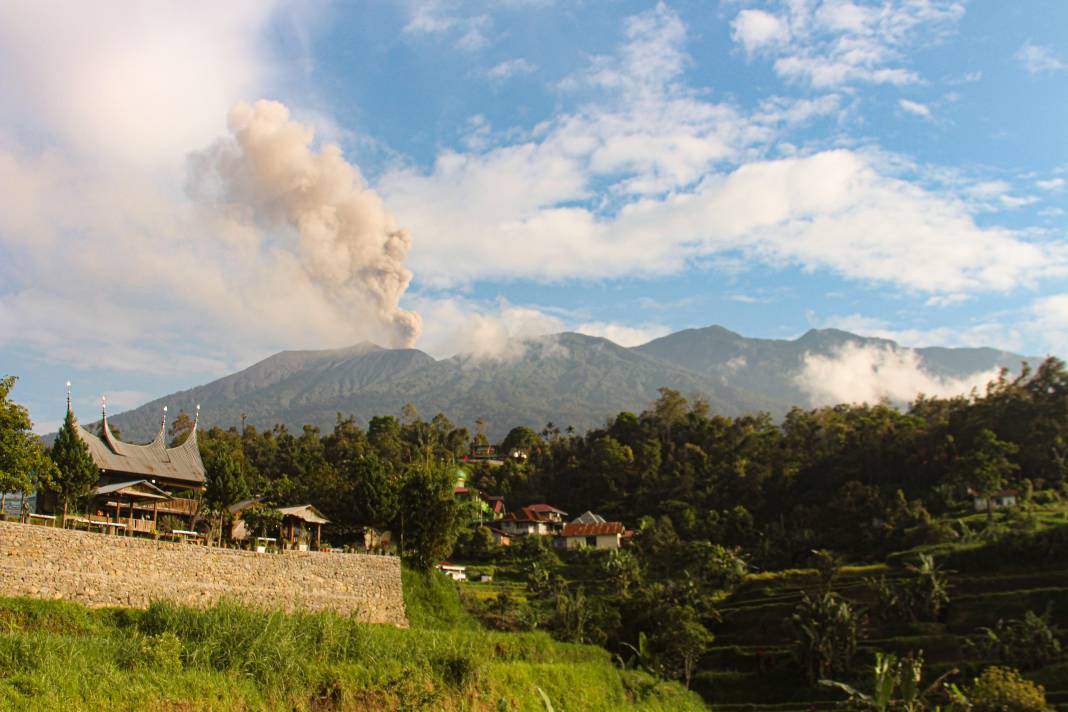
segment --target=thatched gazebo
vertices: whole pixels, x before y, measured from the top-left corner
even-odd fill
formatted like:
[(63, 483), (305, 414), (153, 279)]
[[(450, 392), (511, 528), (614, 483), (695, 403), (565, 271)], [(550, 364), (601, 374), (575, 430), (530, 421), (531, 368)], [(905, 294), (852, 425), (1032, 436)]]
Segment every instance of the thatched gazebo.
[[(283, 538), (287, 539), (290, 549), (294, 546), (297, 531), (305, 530), (310, 525), (315, 525), (315, 548), (319, 549), (321, 542), (321, 526), (331, 522), (316, 508), (310, 504), (277, 508), (283, 517), (282, 527), (283, 531)], [(285, 536), (285, 530), (288, 524), (288, 537)]]

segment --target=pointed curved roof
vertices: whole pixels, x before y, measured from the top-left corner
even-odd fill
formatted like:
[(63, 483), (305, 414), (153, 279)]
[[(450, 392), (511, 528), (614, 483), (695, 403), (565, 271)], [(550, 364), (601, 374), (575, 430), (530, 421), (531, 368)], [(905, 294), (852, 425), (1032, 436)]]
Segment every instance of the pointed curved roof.
[(197, 441), (197, 430), (195, 425), (187, 440), (177, 447), (169, 448), (165, 445), (165, 421), (153, 442), (145, 445), (136, 445), (120, 441), (111, 433), (105, 413), (102, 422), (103, 436), (97, 436), (77, 423), (76, 430), (80, 438), (87, 444), (91, 457), (101, 470), (135, 474), (152, 478), (163, 478), (193, 485), (205, 484), (205, 472)]

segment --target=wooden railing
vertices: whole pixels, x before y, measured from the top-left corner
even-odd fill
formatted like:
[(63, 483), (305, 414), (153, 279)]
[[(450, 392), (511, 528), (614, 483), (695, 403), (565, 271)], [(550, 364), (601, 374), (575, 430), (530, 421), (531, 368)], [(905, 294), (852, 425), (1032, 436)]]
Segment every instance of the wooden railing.
[[(161, 500), (156, 504), (155, 511), (161, 515), (165, 514), (169, 515), (192, 516), (197, 513), (199, 505), (198, 501), (190, 499), (178, 498), (167, 500)], [(153, 512), (154, 508), (152, 503), (136, 503), (132, 506), (136, 512)], [(124, 502), (121, 506), (121, 511), (128, 511), (130, 505)], [(106, 503), (108, 507), (114, 508), (115, 504), (112, 500)]]

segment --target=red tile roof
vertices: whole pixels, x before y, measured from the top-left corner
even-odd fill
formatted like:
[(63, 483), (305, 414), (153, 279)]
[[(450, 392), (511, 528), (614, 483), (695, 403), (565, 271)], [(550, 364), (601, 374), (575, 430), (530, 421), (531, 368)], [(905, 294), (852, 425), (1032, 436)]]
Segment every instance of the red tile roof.
[(534, 504), (523, 508), (540, 513), (548, 513), (553, 512), (567, 515), (567, 513), (548, 504)]
[(553, 524), (557, 522), (549, 517), (549, 511), (543, 510), (540, 511), (533, 506), (522, 507), (520, 512), (513, 512), (508, 515), (505, 520), (523, 522), (543, 522)]
[(571, 523), (565, 525), (562, 532), (562, 536), (567, 537), (602, 536), (615, 535), (624, 533), (624, 527), (622, 523), (618, 522), (607, 522), (603, 523)]

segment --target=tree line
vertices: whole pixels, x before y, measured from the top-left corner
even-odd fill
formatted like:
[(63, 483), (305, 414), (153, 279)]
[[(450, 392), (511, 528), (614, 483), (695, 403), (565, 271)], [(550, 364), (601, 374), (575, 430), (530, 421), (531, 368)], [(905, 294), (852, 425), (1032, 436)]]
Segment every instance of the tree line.
[[(934, 516), (973, 492), (987, 495), (1007, 485), (1036, 490), (1063, 487), (1068, 479), (1068, 374), (1062, 361), (1050, 357), (1034, 370), (1025, 366), (1017, 376), (1005, 371), (980, 393), (949, 398), (919, 397), (904, 410), (882, 403), (792, 409), (779, 424), (765, 413), (732, 418), (711, 413), (705, 401), (666, 388), (648, 409), (638, 414), (623, 412), (584, 434), (549, 423), (541, 431), (517, 426), (498, 445), (503, 453), (522, 449), (527, 459), (506, 458), (503, 467), (462, 462), (472, 440), (488, 444), (480, 423), (475, 436), (440, 413), (427, 421), (410, 404), (400, 416), (374, 416), (365, 428), (341, 413), (330, 433), (308, 424), (298, 433), (280, 425), (268, 430), (212, 428), (197, 434), (209, 481), (205, 501), (220, 509), (254, 492), (276, 503), (310, 502), (332, 519), (331, 537), (346, 542), (365, 526), (392, 529), (397, 539), (439, 538), (434, 556), (447, 556), (462, 517), (446, 504), (458, 468), (466, 470), (468, 484), (488, 493), (503, 495), (509, 508), (544, 500), (574, 514), (590, 510), (633, 527), (654, 521), (684, 541), (706, 541), (741, 549), (755, 567), (772, 568), (798, 564), (814, 549), (830, 549), (848, 555), (888, 550), (942, 536)], [(49, 455), (31, 432), (27, 411), (8, 399), (15, 378), (0, 380), (0, 491), (56, 490), (65, 504), (85, 495), (95, 482), (95, 473), (66, 422)], [(183, 412), (170, 426), (171, 445), (188, 437), (193, 421)]]

